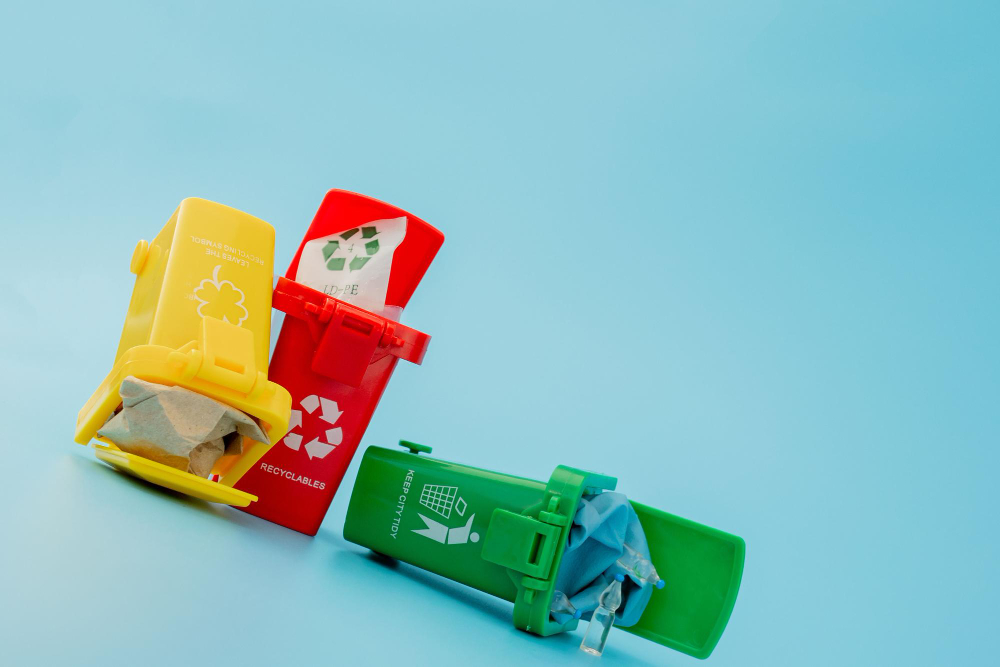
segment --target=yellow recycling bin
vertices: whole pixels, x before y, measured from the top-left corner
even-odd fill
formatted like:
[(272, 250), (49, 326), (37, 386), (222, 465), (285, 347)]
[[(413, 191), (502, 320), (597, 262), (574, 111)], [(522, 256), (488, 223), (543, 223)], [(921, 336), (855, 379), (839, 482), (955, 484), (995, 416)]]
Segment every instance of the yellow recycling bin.
[[(275, 230), (268, 223), (235, 209), (202, 199), (185, 198), (152, 243), (140, 240), (132, 256), (130, 270), (137, 275), (114, 367), (78, 414), (75, 441), (84, 445), (96, 437), (95, 447), (98, 458), (123, 471), (159, 485), (212, 502), (245, 507), (257, 497), (231, 487), (288, 430), (291, 402), (289, 392), (267, 378)], [(120, 385), (129, 376), (160, 384), (183, 387), (226, 404), (257, 419), (268, 440), (267, 444), (244, 438), (243, 453), (223, 455), (211, 470), (214, 481), (121, 450), (95, 433), (121, 407)]]

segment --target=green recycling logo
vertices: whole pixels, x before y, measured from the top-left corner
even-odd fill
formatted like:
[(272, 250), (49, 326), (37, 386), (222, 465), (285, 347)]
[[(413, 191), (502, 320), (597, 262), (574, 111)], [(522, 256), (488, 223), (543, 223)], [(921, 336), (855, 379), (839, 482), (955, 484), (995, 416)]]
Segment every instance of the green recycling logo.
[[(362, 269), (379, 250), (379, 240), (375, 237), (378, 233), (376, 226), (363, 226), (342, 232), (338, 238), (329, 240), (322, 248), (322, 252), (327, 269), (331, 271), (342, 271), (346, 269), (350, 272)], [(361, 237), (352, 241), (352, 239), (360, 233)]]

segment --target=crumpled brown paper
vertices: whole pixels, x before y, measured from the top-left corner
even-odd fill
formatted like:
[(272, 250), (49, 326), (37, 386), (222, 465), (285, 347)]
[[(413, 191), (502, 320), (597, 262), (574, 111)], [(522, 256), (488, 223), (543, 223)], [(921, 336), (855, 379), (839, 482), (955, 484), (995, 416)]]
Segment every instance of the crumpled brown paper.
[(220, 402), (184, 388), (167, 386), (145, 381), (129, 376), (121, 384), (122, 409), (108, 420), (96, 433), (115, 443), (120, 449), (202, 477), (207, 477), (216, 461), (225, 454), (242, 454), (242, 441), (244, 436), (263, 443), (268, 443), (267, 437), (256, 422), (249, 416)]

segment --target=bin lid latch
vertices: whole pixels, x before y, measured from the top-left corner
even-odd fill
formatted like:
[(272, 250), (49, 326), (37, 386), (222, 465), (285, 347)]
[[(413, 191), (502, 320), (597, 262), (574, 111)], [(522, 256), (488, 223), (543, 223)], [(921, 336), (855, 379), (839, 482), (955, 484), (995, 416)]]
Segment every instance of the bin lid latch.
[(394, 356), (417, 364), (421, 363), (430, 339), (428, 335), (372, 312), (347, 303), (285, 278), (279, 278), (273, 294), (273, 306), (291, 316), (305, 321), (316, 344), (312, 359), (311, 367), (314, 372), (353, 387), (359, 387), (369, 366), (387, 356)]
[(533, 518), (498, 508), (494, 512), (489, 525), (481, 554), (484, 559), (536, 579), (544, 580), (549, 577), (556, 554), (560, 545), (561, 529)]

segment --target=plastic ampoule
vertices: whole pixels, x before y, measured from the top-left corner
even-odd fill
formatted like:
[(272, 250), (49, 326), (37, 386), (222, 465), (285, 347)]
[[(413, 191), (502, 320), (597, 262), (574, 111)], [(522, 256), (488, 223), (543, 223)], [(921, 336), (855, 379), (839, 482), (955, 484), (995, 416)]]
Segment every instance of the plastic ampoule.
[(614, 622), (615, 614), (622, 601), (622, 584), (625, 575), (616, 574), (614, 579), (602, 593), (599, 598), (599, 606), (594, 612), (579, 648), (588, 653), (599, 656), (603, 653), (609, 634)]
[(566, 595), (562, 591), (554, 590), (552, 601), (550, 607), (550, 613), (555, 614), (567, 615), (571, 616), (575, 619), (579, 619), (582, 614), (581, 610), (577, 610)]
[(617, 562), (624, 569), (635, 575), (643, 586), (648, 583), (661, 590), (666, 584), (658, 575), (651, 561), (647, 559), (630, 545), (625, 542), (623, 555)]

